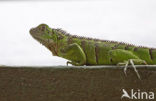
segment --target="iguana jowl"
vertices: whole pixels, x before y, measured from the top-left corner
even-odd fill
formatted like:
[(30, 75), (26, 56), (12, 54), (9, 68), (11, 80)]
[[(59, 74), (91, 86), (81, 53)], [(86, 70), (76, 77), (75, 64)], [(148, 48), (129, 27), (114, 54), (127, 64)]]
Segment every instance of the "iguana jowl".
[(128, 64), (131, 64), (136, 72), (138, 77), (140, 78), (139, 74), (134, 65), (135, 64), (156, 64), (156, 49), (144, 47), (139, 47), (134, 45), (113, 41), (101, 40), (97, 39), (81, 37), (79, 36), (71, 35), (60, 29), (54, 29), (45, 24), (41, 24), (35, 28), (30, 29), (30, 33), (32, 36), (34, 38), (49, 49), (52, 53), (54, 56), (58, 56), (63, 58), (68, 59), (67, 64), (71, 64), (76, 66), (89, 65), (125, 65), (124, 71), (126, 75), (126, 72)]

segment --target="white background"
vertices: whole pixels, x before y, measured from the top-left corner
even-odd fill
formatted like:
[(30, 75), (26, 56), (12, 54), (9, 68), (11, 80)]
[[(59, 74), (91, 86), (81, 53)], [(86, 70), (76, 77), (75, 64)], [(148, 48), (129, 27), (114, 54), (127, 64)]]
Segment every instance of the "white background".
[(29, 33), (30, 28), (35, 27), (40, 24), (43, 23), (49, 24), (48, 25), (53, 28), (61, 28), (72, 34), (108, 40), (113, 40), (126, 42), (134, 44), (152, 47), (156, 47), (156, 39), (155, 41), (156, 33), (156, 4), (155, 0), (116, 0), (82, 1), (72, 1), (46, 1), (21, 2), (17, 1), (18, 2), (1, 1), (0, 4), (0, 64), (5, 65), (50, 65), (66, 65), (66, 60), (61, 58), (52, 56), (51, 52), (32, 38)]

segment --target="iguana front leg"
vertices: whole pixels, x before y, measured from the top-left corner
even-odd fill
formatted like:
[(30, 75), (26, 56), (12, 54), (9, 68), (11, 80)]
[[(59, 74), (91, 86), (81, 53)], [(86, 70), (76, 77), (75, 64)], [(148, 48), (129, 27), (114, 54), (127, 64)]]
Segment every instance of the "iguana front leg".
[(120, 49), (115, 49), (117, 50), (113, 50), (109, 51), (109, 53), (112, 64), (123, 65), (125, 65), (124, 70), (125, 75), (128, 75), (126, 73), (128, 65), (129, 64), (131, 64), (134, 69), (134, 70), (136, 73), (138, 78), (141, 79), (141, 78), (134, 64), (147, 64), (146, 61), (145, 61), (141, 59), (138, 59), (140, 58), (136, 56), (136, 55), (129, 51)]
[(62, 57), (67, 59), (71, 61), (67, 61), (67, 65), (70, 64), (77, 66), (85, 65), (86, 63), (86, 58), (85, 54), (83, 50), (77, 43), (72, 43), (74, 44), (70, 44), (70, 45), (65, 47), (60, 50), (60, 53)]

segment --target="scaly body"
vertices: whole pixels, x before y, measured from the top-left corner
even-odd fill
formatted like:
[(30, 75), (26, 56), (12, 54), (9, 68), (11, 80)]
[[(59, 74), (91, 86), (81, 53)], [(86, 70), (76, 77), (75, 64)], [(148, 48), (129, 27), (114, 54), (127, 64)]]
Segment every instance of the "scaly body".
[[(90, 38), (81, 37), (73, 35), (71, 35), (60, 29), (57, 29), (49, 28), (49, 26), (45, 24), (42, 24), (37, 27), (30, 30), (31, 35), (42, 44), (48, 48), (53, 54), (54, 56), (58, 56), (69, 60), (67, 63), (78, 66), (83, 65), (112, 65), (123, 64), (127, 65), (132, 62), (135, 64), (156, 64), (156, 49), (144, 47), (137, 47), (137, 46), (119, 42), (113, 41), (102, 40)], [(128, 61), (131, 60), (133, 61)]]

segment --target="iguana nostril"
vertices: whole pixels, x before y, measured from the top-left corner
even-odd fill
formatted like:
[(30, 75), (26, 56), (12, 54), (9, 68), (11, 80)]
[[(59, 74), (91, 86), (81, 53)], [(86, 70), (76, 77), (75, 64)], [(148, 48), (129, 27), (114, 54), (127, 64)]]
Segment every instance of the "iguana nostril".
[(29, 34), (33, 34), (33, 30), (35, 29), (31, 28), (29, 32), (31, 33)]

